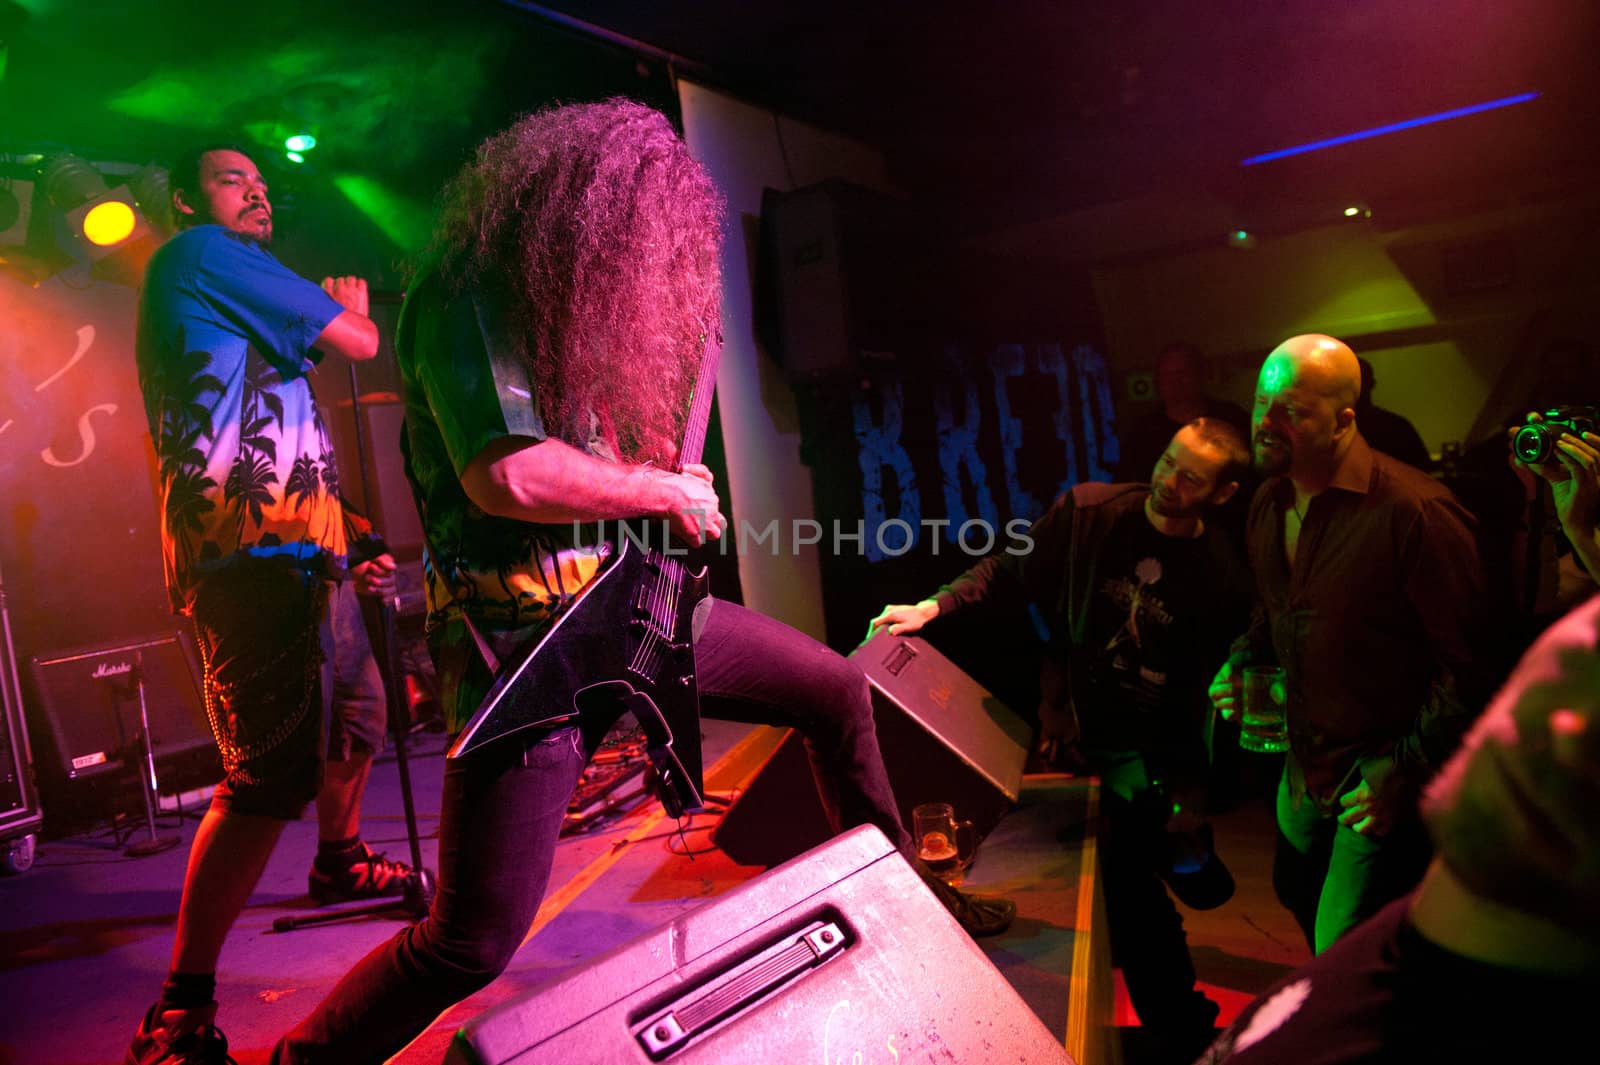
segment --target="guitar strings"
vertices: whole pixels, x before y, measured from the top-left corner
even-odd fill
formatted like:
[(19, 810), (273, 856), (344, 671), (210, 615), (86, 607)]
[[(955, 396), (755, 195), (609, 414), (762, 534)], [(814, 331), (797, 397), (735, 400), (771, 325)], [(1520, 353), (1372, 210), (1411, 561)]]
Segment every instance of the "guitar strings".
[(662, 558), (654, 581), (646, 590), (645, 608), (649, 619), (646, 625), (647, 632), (635, 652), (632, 667), (636, 674), (655, 676), (670, 648), (680, 592), (679, 576), (682, 567), (674, 560)]

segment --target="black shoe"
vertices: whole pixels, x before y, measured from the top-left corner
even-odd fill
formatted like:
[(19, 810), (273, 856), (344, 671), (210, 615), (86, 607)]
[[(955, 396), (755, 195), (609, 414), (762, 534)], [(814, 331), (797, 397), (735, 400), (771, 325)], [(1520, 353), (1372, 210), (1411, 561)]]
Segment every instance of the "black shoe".
[(417, 874), (410, 866), (402, 862), (389, 860), (383, 854), (373, 852), (363, 844), (363, 854), (335, 873), (330, 874), (313, 865), (308, 878), (308, 891), (313, 903), (320, 905), (356, 900), (404, 895), (409, 884)]
[(944, 881), (918, 862), (918, 871), (922, 880), (967, 933), (975, 938), (1001, 934), (1011, 926), (1016, 914), (1016, 904), (1011, 900), (993, 896), (981, 896), (964, 893)]
[(189, 1010), (163, 1009), (161, 1002), (152, 1007), (143, 1020), (125, 1055), (125, 1065), (238, 1065), (228, 1053), (226, 1036), (212, 1023), (218, 1006), (214, 1002), (204, 1007)]

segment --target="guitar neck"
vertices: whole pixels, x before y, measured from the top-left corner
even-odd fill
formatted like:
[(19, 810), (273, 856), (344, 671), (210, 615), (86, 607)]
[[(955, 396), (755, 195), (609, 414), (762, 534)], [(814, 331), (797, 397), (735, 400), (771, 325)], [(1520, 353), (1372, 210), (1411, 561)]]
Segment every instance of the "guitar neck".
[(680, 472), (684, 465), (700, 462), (703, 456), (720, 357), (720, 341), (714, 337), (707, 337), (679, 452), (677, 465)]

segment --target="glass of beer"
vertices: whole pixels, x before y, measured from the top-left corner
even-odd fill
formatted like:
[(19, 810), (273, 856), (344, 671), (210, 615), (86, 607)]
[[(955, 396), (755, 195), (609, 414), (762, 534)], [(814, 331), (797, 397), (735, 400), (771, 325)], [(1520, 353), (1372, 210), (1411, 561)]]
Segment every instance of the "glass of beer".
[(971, 860), (976, 849), (976, 831), (971, 821), (957, 821), (952, 806), (947, 803), (930, 803), (917, 806), (913, 811), (913, 832), (918, 856), (934, 874), (953, 886), (961, 883), (964, 870)]
[(1285, 716), (1284, 670), (1274, 667), (1253, 667), (1245, 669), (1242, 687), (1243, 707), (1239, 741), (1241, 748), (1255, 752), (1276, 753), (1287, 751), (1288, 743)]

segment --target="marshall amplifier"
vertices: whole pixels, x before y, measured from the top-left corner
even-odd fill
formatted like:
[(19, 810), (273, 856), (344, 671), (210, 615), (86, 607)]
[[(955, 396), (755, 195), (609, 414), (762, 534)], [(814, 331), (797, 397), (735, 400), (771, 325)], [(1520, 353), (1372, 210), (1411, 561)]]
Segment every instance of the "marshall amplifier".
[[(850, 655), (871, 684), (878, 741), (905, 825), (910, 826), (913, 807), (928, 802), (950, 802), (959, 819), (971, 820), (979, 837), (985, 836), (1017, 801), (1032, 734), (1031, 726), (924, 640), (881, 632)], [(792, 729), (734, 802), (713, 834), (714, 841), (735, 863), (773, 866), (828, 838), (830, 830), (813, 781), (801, 736)]]
[(184, 634), (175, 632), (143, 641), (75, 648), (31, 660), (32, 678), (53, 754), (40, 771), (68, 797), (92, 791), (95, 780), (132, 774), (143, 755), (137, 677), (141, 675), (157, 772), (162, 791), (217, 782), (222, 774), (203, 704), (198, 660)]
[(719, 1065), (730, 1062), (929, 1062), (1072, 1065), (1071, 1057), (876, 827), (861, 826), (632, 941), (586, 962), (578, 970), (474, 1018), (456, 1034), (444, 1065), (525, 1065), (582, 1062), (592, 1065)]

